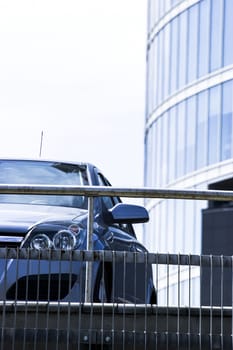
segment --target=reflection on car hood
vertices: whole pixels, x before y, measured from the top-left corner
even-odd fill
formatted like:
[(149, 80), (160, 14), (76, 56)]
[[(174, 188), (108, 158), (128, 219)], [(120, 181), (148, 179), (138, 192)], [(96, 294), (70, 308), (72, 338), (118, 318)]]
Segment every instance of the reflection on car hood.
[(41, 222), (71, 220), (82, 216), (86, 216), (87, 211), (79, 208), (63, 207), (52, 206), (36, 205), (14, 204), (0, 204), (0, 232), (5, 232), (16, 231), (19, 233), (26, 233), (30, 227), (36, 224)]

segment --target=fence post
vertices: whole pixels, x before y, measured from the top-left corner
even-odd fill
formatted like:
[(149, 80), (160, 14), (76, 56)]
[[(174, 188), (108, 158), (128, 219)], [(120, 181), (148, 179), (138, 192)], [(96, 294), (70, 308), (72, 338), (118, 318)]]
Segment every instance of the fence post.
[[(94, 213), (94, 198), (92, 197), (88, 197), (88, 212), (87, 231), (87, 251), (92, 251), (93, 249), (93, 227), (94, 217), (93, 219)], [(87, 261), (86, 264), (86, 269), (85, 288), (85, 302), (91, 302), (92, 280), (92, 261)]]

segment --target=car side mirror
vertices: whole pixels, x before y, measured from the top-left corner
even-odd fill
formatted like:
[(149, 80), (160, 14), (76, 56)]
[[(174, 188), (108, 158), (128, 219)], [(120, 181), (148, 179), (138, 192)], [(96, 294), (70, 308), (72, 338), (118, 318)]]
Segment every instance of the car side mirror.
[(119, 203), (112, 208), (108, 210), (107, 215), (107, 219), (108, 223), (125, 223), (125, 224), (129, 223), (133, 224), (134, 223), (144, 223), (149, 221), (149, 216), (148, 212), (143, 206), (127, 204)]

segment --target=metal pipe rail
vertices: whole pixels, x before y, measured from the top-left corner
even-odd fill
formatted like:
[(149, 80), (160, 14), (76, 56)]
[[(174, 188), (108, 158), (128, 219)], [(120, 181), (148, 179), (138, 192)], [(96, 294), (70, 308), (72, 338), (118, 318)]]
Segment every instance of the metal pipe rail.
[(176, 199), (210, 200), (223, 201), (233, 201), (233, 191), (209, 190), (194, 190), (172, 189), (137, 188), (124, 188), (104, 186), (68, 186), (70, 185), (63, 186), (41, 185), (4, 185), (0, 184), (0, 194), (25, 194), (70, 195), (81, 195), (89, 197), (104, 196), (115, 196), (133, 198), (153, 198)]

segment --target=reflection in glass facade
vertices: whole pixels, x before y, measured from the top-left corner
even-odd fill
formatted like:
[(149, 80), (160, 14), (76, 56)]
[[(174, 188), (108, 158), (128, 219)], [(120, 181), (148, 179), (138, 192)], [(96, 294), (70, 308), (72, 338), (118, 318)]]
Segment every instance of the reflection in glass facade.
[[(233, 176), (233, 47), (232, 43), (233, 33), (233, 0), (148, 0), (148, 31), (147, 54), (147, 90), (145, 132), (145, 186), (156, 188), (188, 188), (207, 189), (211, 184)], [(150, 223), (145, 234), (145, 244), (153, 251), (176, 253), (201, 254), (201, 210), (207, 206), (207, 202), (199, 201), (152, 200), (148, 199), (146, 205), (150, 212)]]

